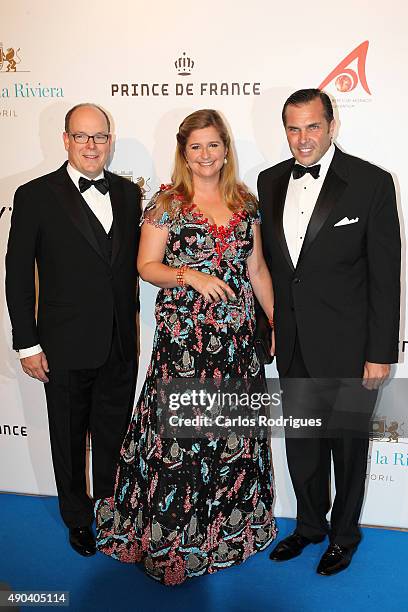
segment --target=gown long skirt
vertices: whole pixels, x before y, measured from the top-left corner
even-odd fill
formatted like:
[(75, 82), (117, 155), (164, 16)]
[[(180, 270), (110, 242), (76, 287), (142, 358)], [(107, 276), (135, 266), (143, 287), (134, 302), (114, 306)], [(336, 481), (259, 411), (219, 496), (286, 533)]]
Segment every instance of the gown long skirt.
[(156, 328), (151, 361), (143, 388), (122, 446), (113, 496), (95, 502), (98, 550), (123, 562), (142, 562), (148, 575), (167, 585), (181, 584), (186, 578), (214, 572), (242, 562), (253, 554), (266, 548), (277, 535), (273, 514), (273, 481), (269, 440), (229, 432), (229, 436), (216, 438), (198, 437), (186, 438), (164, 437), (158, 420), (157, 382), (191, 378), (201, 382), (262, 377), (262, 371), (254, 347), (255, 316), (253, 295), (246, 264), (253, 247), (253, 224), (260, 221), (245, 212), (235, 212), (227, 226), (214, 227), (191, 205), (173, 216), (157, 210), (153, 202), (143, 220), (169, 231), (164, 263), (174, 267), (186, 265), (221, 278), (235, 291), (236, 301), (210, 303), (190, 287), (159, 290), (156, 302)]

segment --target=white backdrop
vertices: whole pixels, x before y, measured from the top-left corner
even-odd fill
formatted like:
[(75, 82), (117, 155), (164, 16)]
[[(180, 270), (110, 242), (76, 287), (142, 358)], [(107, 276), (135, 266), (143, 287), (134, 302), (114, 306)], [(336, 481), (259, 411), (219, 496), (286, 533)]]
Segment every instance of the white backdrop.
[[(185, 0), (147, 2), (140, 0), (53, 2), (18, 0), (0, 9), (0, 130), (2, 149), (0, 198), (0, 252), (5, 253), (14, 191), (18, 185), (57, 168), (65, 159), (61, 136), (65, 112), (80, 100), (100, 103), (113, 115), (116, 140), (110, 169), (145, 183), (146, 199), (163, 182), (169, 181), (178, 125), (187, 114), (200, 108), (215, 108), (224, 114), (233, 132), (241, 177), (254, 191), (259, 171), (289, 156), (280, 117), (283, 101), (297, 88), (322, 86), (336, 98), (339, 127), (337, 141), (345, 151), (367, 159), (391, 171), (397, 188), (403, 235), (408, 176), (405, 170), (407, 132), (405, 121), (395, 117), (408, 94), (408, 83), (404, 77), (408, 58), (406, 30), (408, 8), (404, 0), (393, 0), (385, 7), (380, 0), (358, 3), (345, 0), (337, 7), (330, 7), (322, 0), (310, 4), (294, 1), (286, 6), (266, 0), (253, 0), (249, 5), (230, 0), (201, 5)], [(10, 325), (3, 295), (0, 304), (0, 490), (52, 494), (56, 493), (49, 449), (45, 402), (42, 386), (23, 375), (11, 345)], [(408, 527), (408, 464), (404, 422), (398, 423), (399, 442), (374, 441), (368, 467), (368, 485), (362, 521), (366, 523)], [(294, 495), (286, 469), (283, 440), (274, 440), (273, 447), (277, 494), (276, 515), (295, 516)], [(147, 367), (152, 339), (154, 290), (142, 282), (140, 388)], [(401, 358), (394, 375), (405, 377), (408, 370), (404, 361), (405, 299), (402, 307)], [(3, 265), (0, 274), (4, 282)]]

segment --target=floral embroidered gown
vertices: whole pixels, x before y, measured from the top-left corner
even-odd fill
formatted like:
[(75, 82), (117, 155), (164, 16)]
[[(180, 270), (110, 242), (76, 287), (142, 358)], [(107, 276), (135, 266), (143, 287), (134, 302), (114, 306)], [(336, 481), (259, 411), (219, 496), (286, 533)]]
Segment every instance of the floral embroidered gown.
[(265, 549), (276, 536), (276, 528), (272, 512), (273, 490), (270, 447), (267, 440), (241, 437), (231, 432), (227, 438), (187, 440), (161, 437), (157, 423), (157, 380), (189, 377), (200, 379), (243, 378), (260, 376), (260, 367), (253, 345), (255, 321), (253, 294), (245, 261), (253, 249), (253, 223), (259, 223), (258, 213), (253, 217), (246, 211), (235, 212), (226, 227), (210, 225), (194, 205), (183, 206), (175, 198), (170, 215), (156, 204), (157, 194), (145, 211), (144, 221), (169, 230), (164, 263), (173, 267), (187, 266), (223, 279), (235, 291), (236, 301), (210, 303), (189, 286), (160, 290), (157, 296), (155, 314), (157, 323), (151, 361), (143, 388), (122, 447), (113, 497), (96, 501), (97, 549), (123, 562), (143, 562), (146, 573), (167, 585), (179, 584), (187, 578), (213, 572), (240, 563), (256, 552)]

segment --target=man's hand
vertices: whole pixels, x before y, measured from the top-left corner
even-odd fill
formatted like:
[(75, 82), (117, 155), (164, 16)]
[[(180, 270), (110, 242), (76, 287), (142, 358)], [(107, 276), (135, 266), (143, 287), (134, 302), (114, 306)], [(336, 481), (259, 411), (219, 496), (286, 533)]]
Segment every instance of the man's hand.
[(364, 366), (364, 370), (363, 379), (362, 383), (365, 388), (369, 390), (378, 389), (381, 384), (389, 377), (390, 371), (390, 364), (382, 364), (369, 362), (367, 361)]
[(49, 372), (48, 364), (44, 351), (35, 355), (21, 359), (21, 365), (24, 372), (31, 377), (39, 380), (44, 383), (49, 382), (49, 380), (46, 374)]
[(274, 329), (272, 329), (271, 334), (271, 345), (270, 352), (271, 356), (275, 356), (275, 333)]

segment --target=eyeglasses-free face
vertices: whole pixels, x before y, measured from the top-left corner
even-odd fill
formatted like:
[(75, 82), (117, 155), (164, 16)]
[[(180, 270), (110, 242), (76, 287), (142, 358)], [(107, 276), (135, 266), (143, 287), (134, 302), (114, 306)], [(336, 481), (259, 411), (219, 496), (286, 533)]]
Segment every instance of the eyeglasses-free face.
[(101, 111), (97, 108), (84, 106), (77, 109), (72, 115), (70, 119), (69, 132), (64, 132), (63, 137), (65, 149), (68, 151), (68, 160), (72, 166), (88, 178), (93, 179), (100, 175), (107, 161), (111, 147), (111, 136), (108, 132), (108, 127), (106, 119)]
[(319, 97), (307, 103), (299, 105), (288, 105), (286, 109), (285, 118), (285, 129), (289, 146), (294, 157), (301, 165), (310, 166), (317, 163), (323, 156), (330, 146), (336, 124), (334, 118), (329, 124), (325, 116), (324, 107)]
[(185, 155), (186, 161), (192, 173), (193, 180), (203, 180), (207, 181), (219, 176), (222, 168), (224, 164), (224, 160), (227, 152), (220, 135), (214, 126), (210, 126), (205, 128), (193, 130), (187, 140), (185, 151)]

